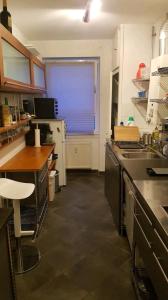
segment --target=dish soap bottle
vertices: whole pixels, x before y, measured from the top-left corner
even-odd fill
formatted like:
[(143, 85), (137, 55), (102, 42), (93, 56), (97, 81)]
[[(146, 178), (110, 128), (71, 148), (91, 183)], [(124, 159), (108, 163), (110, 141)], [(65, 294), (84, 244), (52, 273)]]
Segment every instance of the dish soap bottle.
[(127, 126), (134, 126), (134, 120), (133, 116), (130, 116), (128, 117)]

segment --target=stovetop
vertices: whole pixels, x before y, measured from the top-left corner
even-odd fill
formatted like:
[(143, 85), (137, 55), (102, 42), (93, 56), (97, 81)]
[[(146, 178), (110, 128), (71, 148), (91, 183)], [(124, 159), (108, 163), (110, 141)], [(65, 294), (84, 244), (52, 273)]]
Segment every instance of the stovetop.
[(121, 141), (120, 142), (116, 142), (116, 145), (121, 149), (142, 149), (145, 147), (138, 142)]

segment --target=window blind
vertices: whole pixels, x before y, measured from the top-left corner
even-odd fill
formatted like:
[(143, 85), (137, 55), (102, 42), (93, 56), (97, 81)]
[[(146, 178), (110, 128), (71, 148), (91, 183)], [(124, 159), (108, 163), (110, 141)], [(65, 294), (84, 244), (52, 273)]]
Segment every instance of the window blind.
[(94, 63), (57, 63), (47, 63), (46, 66), (47, 81), (48, 97), (54, 97), (58, 99), (58, 109), (59, 113), (58, 117), (64, 119), (67, 125), (67, 132), (72, 133), (94, 133), (95, 125), (95, 109), (94, 86)]

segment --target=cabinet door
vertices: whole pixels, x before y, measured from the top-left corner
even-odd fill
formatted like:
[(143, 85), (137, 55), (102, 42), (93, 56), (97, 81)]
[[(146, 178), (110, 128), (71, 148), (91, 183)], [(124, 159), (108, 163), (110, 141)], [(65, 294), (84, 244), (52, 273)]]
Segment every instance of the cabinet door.
[(17, 81), (27, 85), (30, 85), (31, 81), (30, 76), (30, 65), (29, 58), (28, 58), (16, 49), (13, 46), (3, 39), (2, 40), (2, 51), (3, 61), (4, 77), (8, 79), (15, 81)]
[(45, 71), (44, 67), (42, 67), (33, 62), (33, 67), (34, 79), (34, 83), (35, 87), (42, 89), (45, 89)]

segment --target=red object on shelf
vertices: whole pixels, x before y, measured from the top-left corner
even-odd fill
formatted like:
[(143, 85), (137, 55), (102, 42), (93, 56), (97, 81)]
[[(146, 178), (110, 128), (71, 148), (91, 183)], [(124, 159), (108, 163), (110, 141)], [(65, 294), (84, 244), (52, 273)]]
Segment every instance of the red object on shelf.
[(142, 79), (143, 78), (143, 74), (146, 67), (146, 65), (144, 63), (140, 63), (139, 66), (139, 68), (136, 75), (136, 79)]

